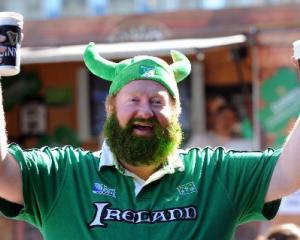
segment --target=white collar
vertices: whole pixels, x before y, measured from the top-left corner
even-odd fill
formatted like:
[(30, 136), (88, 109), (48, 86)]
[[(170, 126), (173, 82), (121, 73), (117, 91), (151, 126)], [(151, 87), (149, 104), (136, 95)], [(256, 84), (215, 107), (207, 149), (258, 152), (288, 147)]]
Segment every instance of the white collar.
[(185, 169), (184, 165), (179, 155), (180, 150), (176, 151), (176, 153), (169, 157), (166, 163), (159, 169), (155, 172), (145, 181), (123, 167), (118, 161), (116, 157), (111, 151), (106, 141), (104, 141), (102, 147), (102, 152), (100, 157), (100, 161), (99, 165), (98, 170), (101, 171), (101, 168), (105, 166), (114, 166), (120, 173), (128, 176), (132, 176), (135, 182), (136, 188), (135, 193), (138, 194), (144, 186), (163, 177), (164, 175), (169, 174), (173, 174), (177, 170), (181, 172)]

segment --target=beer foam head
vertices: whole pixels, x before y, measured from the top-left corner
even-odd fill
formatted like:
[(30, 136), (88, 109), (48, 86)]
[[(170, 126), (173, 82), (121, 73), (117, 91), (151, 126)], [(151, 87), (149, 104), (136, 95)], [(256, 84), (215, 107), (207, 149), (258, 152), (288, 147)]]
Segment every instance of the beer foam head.
[(23, 26), (23, 16), (20, 14), (16, 12), (0, 12), (0, 25), (15, 25), (21, 28), (22, 30)]
[(295, 41), (293, 43), (293, 47), (294, 55), (293, 55), (296, 59), (300, 59), (300, 40)]

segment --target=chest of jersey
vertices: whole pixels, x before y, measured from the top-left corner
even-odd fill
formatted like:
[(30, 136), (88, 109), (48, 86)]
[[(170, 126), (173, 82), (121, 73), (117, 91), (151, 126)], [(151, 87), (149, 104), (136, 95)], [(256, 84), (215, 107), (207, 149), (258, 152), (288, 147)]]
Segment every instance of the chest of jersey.
[[(185, 239), (225, 239), (224, 235), (227, 229), (232, 229), (235, 217), (229, 203), (219, 185), (215, 184), (213, 188), (208, 182), (197, 179), (180, 172), (171, 175), (167, 175), (160, 179), (147, 185), (136, 196), (133, 178), (118, 173), (116, 169), (106, 168), (95, 174), (85, 175), (75, 185), (73, 181), (66, 181), (64, 188), (58, 200), (43, 229), (44, 235), (49, 237), (48, 239), (67, 239), (134, 239), (135, 237), (149, 239), (182, 239), (183, 235)], [(217, 233), (211, 228), (215, 228), (222, 221), (222, 225)], [(212, 238), (212, 233), (218, 235)], [(207, 233), (211, 233), (208, 238)]]

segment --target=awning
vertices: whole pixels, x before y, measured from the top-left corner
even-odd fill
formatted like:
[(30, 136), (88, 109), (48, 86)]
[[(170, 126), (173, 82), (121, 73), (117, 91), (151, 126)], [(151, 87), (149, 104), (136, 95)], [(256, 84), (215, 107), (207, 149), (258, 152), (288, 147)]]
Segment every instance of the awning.
[[(207, 49), (232, 45), (244, 44), (248, 38), (244, 35), (240, 34), (236, 35), (213, 38), (205, 38), (181, 39), (145, 42), (131, 42), (115, 43), (95, 44), (100, 54), (105, 58), (110, 59), (121, 59), (131, 57), (137, 55), (147, 55), (164, 56), (169, 55), (171, 49), (182, 51), (185, 54), (196, 54)], [(21, 63), (24, 64), (45, 63), (66, 62), (73, 62), (82, 61), (82, 54), (86, 46), (87, 45), (69, 45), (71, 46), (33, 48), (25, 47), (22, 48), (22, 55)]]

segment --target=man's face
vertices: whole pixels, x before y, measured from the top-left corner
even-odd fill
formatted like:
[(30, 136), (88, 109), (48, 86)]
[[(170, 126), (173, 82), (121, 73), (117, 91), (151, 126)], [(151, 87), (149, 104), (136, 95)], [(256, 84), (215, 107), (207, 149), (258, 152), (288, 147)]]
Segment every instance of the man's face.
[(177, 149), (182, 139), (182, 133), (178, 118), (175, 113), (174, 106), (171, 102), (172, 101), (166, 89), (159, 84), (152, 81), (138, 80), (127, 84), (116, 96), (114, 104), (114, 111), (105, 122), (104, 133), (108, 143), (113, 153), (120, 159), (132, 165), (159, 165), (166, 161), (167, 157)]
[(228, 108), (229, 109), (225, 109), (220, 112), (216, 114), (216, 123), (217, 127), (225, 129), (233, 129), (233, 128), (237, 122), (237, 118), (236, 113), (232, 110)]
[[(137, 80), (131, 82), (123, 87), (116, 96), (115, 103), (115, 109), (117, 118), (121, 126), (124, 128), (131, 119), (140, 119), (145, 120), (153, 118), (157, 119), (157, 120), (162, 127), (167, 127), (172, 117), (174, 111), (172, 111), (171, 98), (166, 89), (160, 84), (153, 81), (145, 80)], [(133, 122), (134, 126), (133, 133), (138, 136), (152, 136), (154, 132), (152, 124), (143, 122), (138, 120)]]

